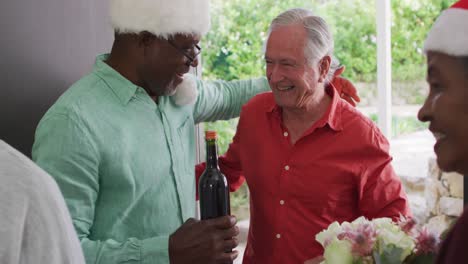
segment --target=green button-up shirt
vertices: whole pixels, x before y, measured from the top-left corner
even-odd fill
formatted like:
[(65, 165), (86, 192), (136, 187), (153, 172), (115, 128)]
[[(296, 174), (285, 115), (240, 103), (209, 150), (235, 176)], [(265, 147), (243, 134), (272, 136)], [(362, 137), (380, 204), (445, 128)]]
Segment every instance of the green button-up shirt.
[(268, 83), (264, 78), (252, 80), (228, 82), (217, 81), (211, 82), (197, 81), (199, 94), (195, 105), (176, 106), (171, 97), (159, 97), (157, 105), (141, 87), (134, 85), (105, 63), (106, 55), (97, 58), (93, 71), (69, 88), (48, 111), (38, 125), (32, 154), (35, 162), (55, 178), (65, 198), (84, 251), (87, 263), (169, 263), (168, 252), (168, 237), (186, 220), (195, 215), (195, 123), (238, 117), (242, 105), (257, 93), (269, 90)]

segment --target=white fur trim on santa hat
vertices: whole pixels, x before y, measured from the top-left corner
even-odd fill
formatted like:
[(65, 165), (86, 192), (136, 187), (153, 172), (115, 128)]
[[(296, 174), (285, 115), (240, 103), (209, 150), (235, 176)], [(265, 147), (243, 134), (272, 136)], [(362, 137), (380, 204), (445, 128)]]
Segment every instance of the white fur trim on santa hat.
[(177, 105), (181, 106), (196, 103), (195, 102), (197, 98), (198, 94), (197, 84), (195, 76), (194, 76), (190, 74), (185, 74), (182, 83), (177, 86), (175, 94), (172, 97), (176, 105)]
[(184, 34), (194, 34), (202, 36), (207, 33), (210, 27), (209, 0), (110, 0), (110, 16), (112, 25), (115, 31), (122, 33), (138, 33), (143, 31), (147, 31), (164, 38), (168, 38), (169, 36), (177, 33)]
[(447, 54), (453, 56), (468, 56), (468, 10), (459, 8), (449, 8), (442, 12), (431, 29), (425, 42), (424, 49), (425, 52), (431, 51), (435, 51)]

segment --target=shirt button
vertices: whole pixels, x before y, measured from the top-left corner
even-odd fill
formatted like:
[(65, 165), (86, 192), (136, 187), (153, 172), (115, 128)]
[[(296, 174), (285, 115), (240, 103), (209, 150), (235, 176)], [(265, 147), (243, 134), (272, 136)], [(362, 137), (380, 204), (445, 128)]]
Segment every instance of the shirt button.
[(288, 136), (288, 132), (284, 132), (283, 134), (285, 138), (286, 137)]
[(287, 164), (284, 168), (287, 172), (290, 168)]
[(284, 200), (280, 200), (280, 205), (284, 205), (285, 204)]
[(281, 238), (281, 234), (276, 234), (276, 238), (278, 239)]

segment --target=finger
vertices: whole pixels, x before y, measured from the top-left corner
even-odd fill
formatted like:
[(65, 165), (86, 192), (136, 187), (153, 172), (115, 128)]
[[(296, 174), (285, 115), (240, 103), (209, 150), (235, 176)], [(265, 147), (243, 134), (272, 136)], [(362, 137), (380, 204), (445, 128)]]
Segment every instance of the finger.
[(193, 218), (191, 218), (187, 219), (184, 223), (183, 226), (189, 226), (194, 224), (198, 222), (199, 222), (199, 221)]
[(349, 96), (358, 102), (360, 102), (360, 97), (359, 97), (356, 89), (353, 85), (349, 85), (344, 88), (342, 92), (345, 94)]
[(235, 217), (233, 216), (223, 216), (221, 217), (215, 218), (213, 219), (205, 220), (207, 224), (208, 224), (219, 229), (227, 229), (235, 226), (235, 225), (237, 221)]
[(223, 246), (223, 251), (226, 252), (231, 252), (232, 250), (233, 249), (237, 247), (239, 243), (239, 240), (235, 237), (232, 238), (224, 241)]
[(226, 253), (226, 252), (221, 253), (217, 259), (216, 263), (224, 264), (225, 263), (230, 263), (238, 257), (239, 252), (236, 250), (234, 250), (234, 251)]
[(344, 83), (342, 90), (347, 94), (351, 96), (357, 96), (358, 94), (357, 95), (357, 90), (353, 84), (349, 82), (348, 81), (345, 85)]
[(359, 102), (361, 101), (356, 88), (350, 81), (345, 79), (347, 82), (343, 85), (342, 92), (353, 98), (355, 101)]
[(351, 95), (352, 99), (353, 99), (357, 102), (360, 102), (361, 101), (360, 97), (356, 94), (352, 94), (354, 95)]
[(185, 223), (196, 223), (197, 221), (197, 220), (193, 218), (190, 218), (186, 220)]
[(333, 85), (335, 88), (339, 93), (344, 92), (345, 89), (347, 84), (342, 77), (339, 76), (332, 80)]
[(345, 66), (341, 66), (337, 69), (336, 69), (333, 75), (335, 77), (339, 76), (344, 72), (345, 68)]
[(215, 231), (218, 238), (222, 240), (233, 239), (231, 238), (235, 237), (239, 235), (239, 228), (236, 226), (226, 229), (219, 229), (219, 228)]
[(346, 95), (342, 97), (343, 99), (351, 105), (355, 107), (356, 105), (356, 104), (353, 99), (353, 98), (350, 97)]
[(232, 227), (228, 229), (225, 229), (221, 230), (221, 238), (224, 239), (229, 239), (233, 237), (235, 237), (239, 235), (239, 227), (235, 226)]
[(342, 94), (342, 96), (340, 96), (354, 107), (356, 106), (356, 104), (351, 97), (345, 94)]

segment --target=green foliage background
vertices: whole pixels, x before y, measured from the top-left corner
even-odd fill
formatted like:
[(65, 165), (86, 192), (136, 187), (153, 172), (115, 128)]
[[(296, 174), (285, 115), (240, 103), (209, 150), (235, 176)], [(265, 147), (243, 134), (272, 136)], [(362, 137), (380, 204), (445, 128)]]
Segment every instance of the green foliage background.
[[(240, 79), (264, 75), (263, 46), (270, 21), (281, 12), (294, 7), (305, 7), (324, 17), (332, 28), (335, 40), (335, 54), (347, 68), (345, 76), (356, 82), (371, 82), (376, 80), (376, 17), (375, 2), (367, 0), (317, 0), (313, 1), (297, 0), (211, 0), (212, 28), (208, 35), (202, 40), (203, 52), (203, 74), (205, 79), (222, 79), (227, 80)], [(455, 0), (392, 0), (392, 54), (393, 62), (392, 67), (394, 80), (404, 81), (409, 80), (419, 80), (424, 78), (424, 57), (421, 49), (426, 35), (431, 25), (440, 12), (452, 4)]]

